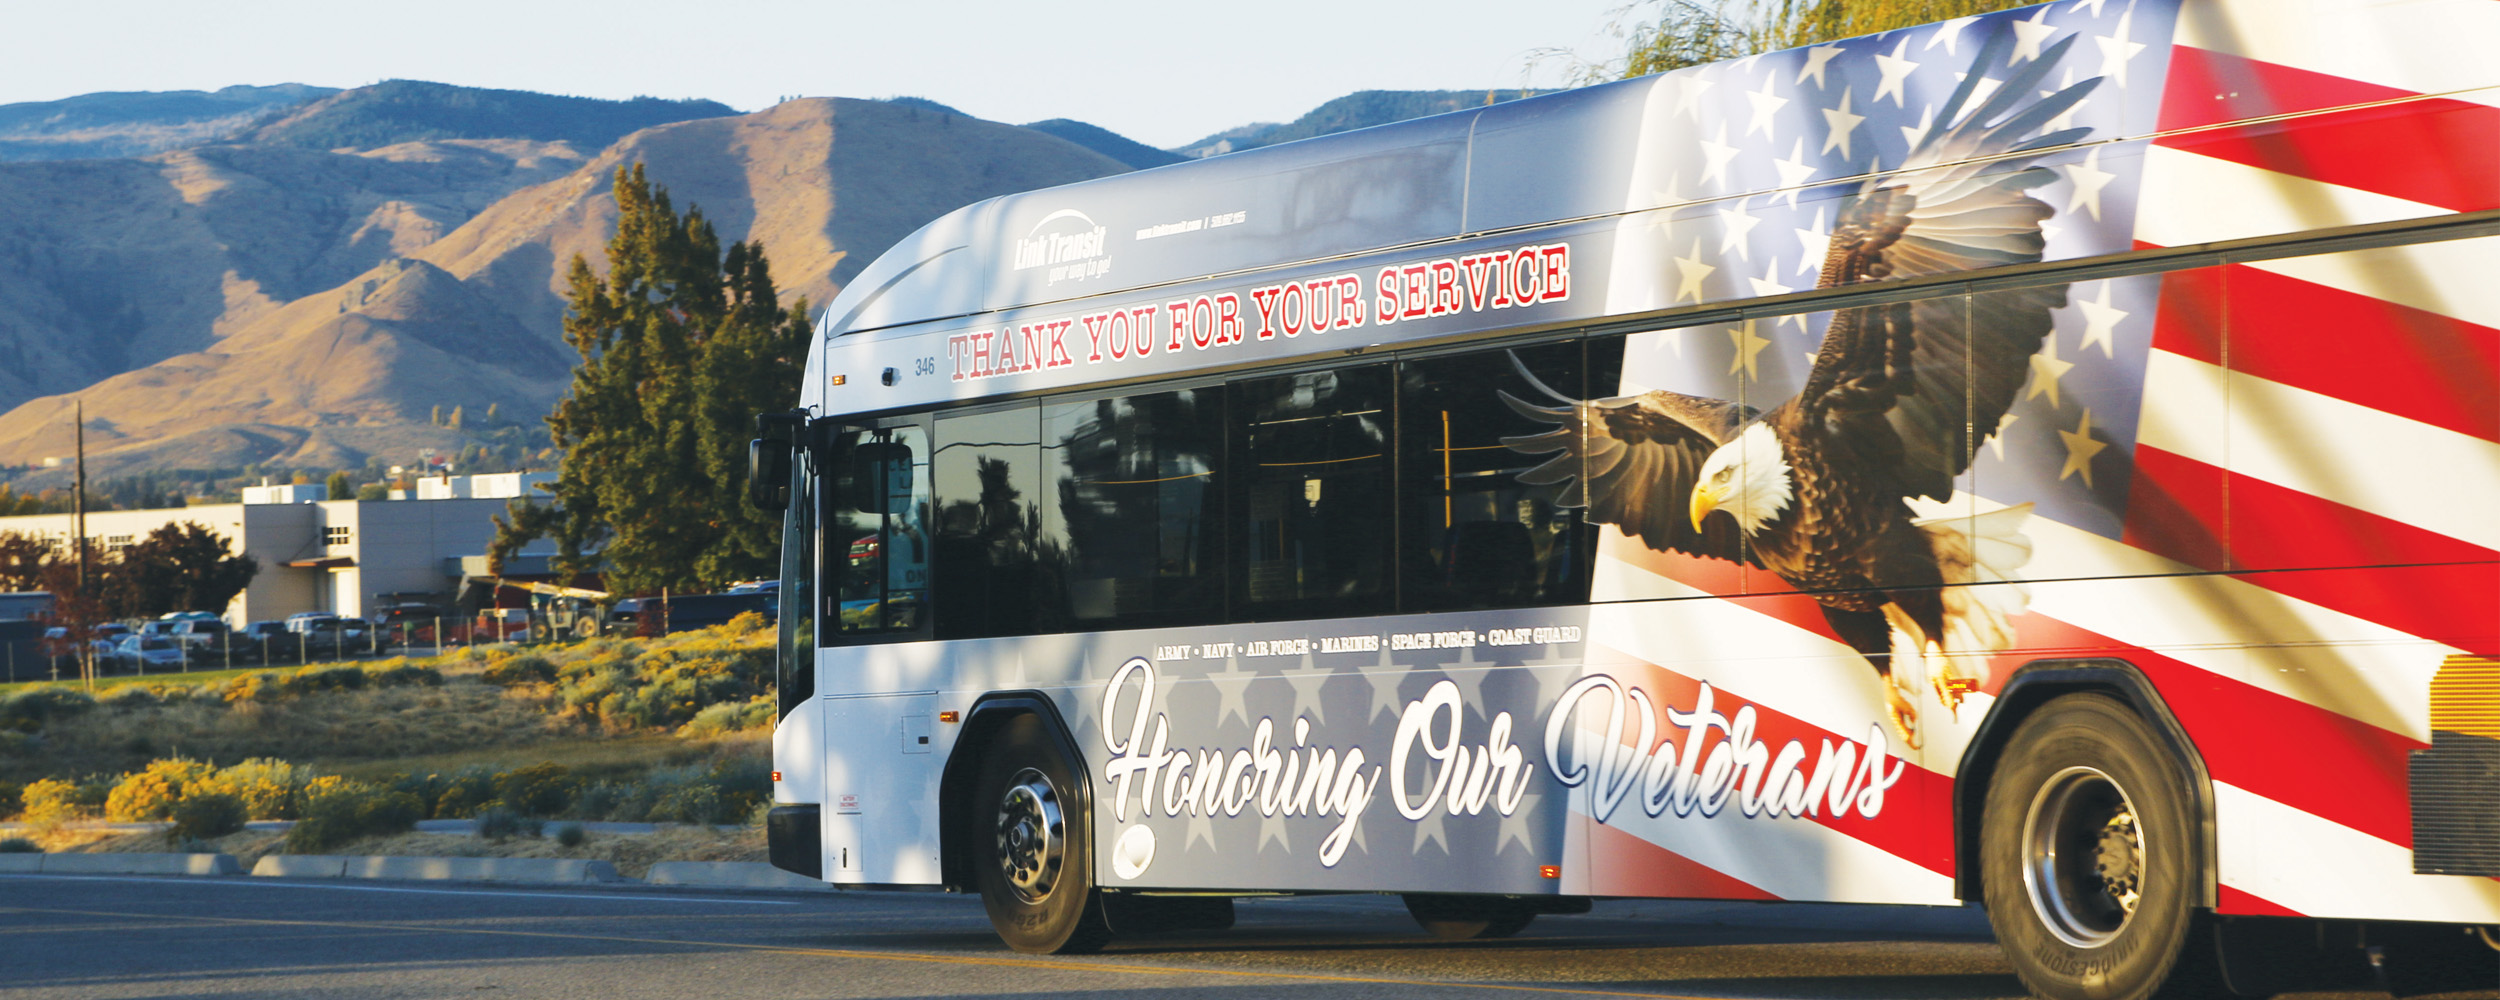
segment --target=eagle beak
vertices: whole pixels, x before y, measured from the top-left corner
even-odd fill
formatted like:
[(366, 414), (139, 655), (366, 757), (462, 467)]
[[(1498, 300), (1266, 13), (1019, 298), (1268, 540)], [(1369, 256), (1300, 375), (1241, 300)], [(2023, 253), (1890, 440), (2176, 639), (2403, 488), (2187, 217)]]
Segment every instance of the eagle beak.
[(1706, 483), (1696, 487), (1691, 495), (1690, 509), (1691, 521), (1696, 532), (1701, 531), (1704, 519), (1707, 515), (1718, 508), (1719, 499), (1714, 490)]

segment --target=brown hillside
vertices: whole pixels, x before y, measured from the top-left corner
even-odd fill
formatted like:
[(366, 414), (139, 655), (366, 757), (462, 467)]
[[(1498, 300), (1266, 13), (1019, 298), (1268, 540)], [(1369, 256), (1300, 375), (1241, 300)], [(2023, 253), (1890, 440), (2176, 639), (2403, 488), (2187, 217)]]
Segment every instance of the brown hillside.
[[(559, 145), (482, 141), (414, 143), (354, 155), (239, 146), (187, 151), (128, 167), (87, 164), (98, 176), (68, 189), (127, 192), (131, 205), (100, 194), (83, 215), (113, 221), (95, 253), (101, 269), (116, 271), (108, 303), (150, 303), (133, 318), (104, 309), (73, 335), (13, 339), (17, 309), (83, 316), (70, 306), (11, 296), (13, 278), (38, 272), (45, 255), (0, 248), (0, 369), (17, 349), (48, 375), (0, 383), (0, 404), (23, 399), (34, 386), (95, 383), (75, 393), (31, 399), (0, 416), (0, 463), (28, 463), (69, 452), (71, 402), (85, 400), (92, 474), (114, 475), (167, 466), (343, 466), (457, 444), (457, 433), (430, 426), (432, 407), (500, 405), (506, 414), (541, 414), (563, 390), (573, 358), (561, 341), (563, 267), (577, 253), (597, 264), (615, 216), (609, 181), (617, 165), (640, 161), (680, 208), (699, 205), (723, 238), (763, 240), (784, 294), (826, 303), (846, 278), (894, 241), (943, 212), (991, 196), (1125, 171), (1117, 161), (1036, 131), (882, 102), (811, 98), (750, 115), (676, 123), (635, 132), (584, 164)], [(1, 177), (0, 229), (42, 213)], [(483, 177), (500, 158), (504, 180), (527, 177), (531, 186), (492, 192)], [(55, 268), (30, 286), (94, 291)], [(150, 249), (150, 219), (183, 236)], [(38, 244), (61, 245), (71, 223), (45, 220), (53, 229)], [(47, 358), (41, 344), (74, 344)]]

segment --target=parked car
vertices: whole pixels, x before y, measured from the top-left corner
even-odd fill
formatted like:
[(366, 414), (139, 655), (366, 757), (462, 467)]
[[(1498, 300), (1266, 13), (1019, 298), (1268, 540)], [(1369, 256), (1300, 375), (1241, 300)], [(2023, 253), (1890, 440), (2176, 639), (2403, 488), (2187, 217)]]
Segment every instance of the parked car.
[(234, 634), (221, 619), (186, 619), (175, 622), (170, 637), (186, 646), (194, 659), (211, 662), (220, 662), (229, 658), (230, 653), (241, 653), (240, 649), (232, 648), (235, 641)]
[(188, 658), (181, 644), (173, 638), (162, 635), (151, 635), (143, 633), (123, 637), (114, 647), (112, 662), (116, 670), (144, 674), (166, 672), (184, 669), (188, 664)]
[(248, 648), (253, 658), (262, 663), (299, 662), (303, 659), (303, 636), (287, 629), (281, 621), (264, 620), (250, 623), (237, 634), (243, 648)]
[(754, 610), (770, 621), (777, 617), (778, 591), (750, 591), (746, 592), (675, 596), (665, 600), (657, 597), (622, 599), (611, 607), (602, 629), (603, 635), (644, 635), (646, 618), (650, 621), (648, 634), (670, 634), (720, 625), (742, 613)]
[(303, 612), (291, 615), (285, 621), (285, 629), (294, 632), (316, 632), (336, 627), (341, 620), (340, 616), (330, 612)]

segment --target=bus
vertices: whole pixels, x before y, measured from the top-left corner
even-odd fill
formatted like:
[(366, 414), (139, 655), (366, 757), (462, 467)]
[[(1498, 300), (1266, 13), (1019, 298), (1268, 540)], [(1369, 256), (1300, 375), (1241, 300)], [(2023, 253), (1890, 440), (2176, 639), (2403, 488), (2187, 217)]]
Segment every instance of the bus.
[(974, 892), (1010, 947), (1076, 953), (1140, 931), (1229, 926), (1234, 898), (1267, 894), (1394, 893), (1432, 934), (1480, 938), (1626, 896), (1984, 907), (2014, 969), (2041, 996), (2094, 998), (2378, 985), (2399, 992), (2500, 984), (2500, 385), (2499, 5), (2479, 0), (2063, 0), (996, 198), (944, 215), (860, 270), (821, 316), (797, 412), (759, 415), (752, 499), (786, 516), (771, 851), (775, 865), (844, 887)]

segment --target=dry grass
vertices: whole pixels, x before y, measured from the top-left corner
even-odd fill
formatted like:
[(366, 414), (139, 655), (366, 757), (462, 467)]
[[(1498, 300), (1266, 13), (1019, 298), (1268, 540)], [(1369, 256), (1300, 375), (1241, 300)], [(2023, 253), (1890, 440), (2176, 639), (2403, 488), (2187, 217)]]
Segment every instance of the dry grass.
[(227, 702), (203, 698), (100, 706), (94, 711), (43, 726), (39, 742), (0, 746), (0, 781), (27, 782), (41, 777), (114, 773), (137, 770), (155, 758), (181, 756), (227, 764), (254, 756), (323, 763), (329, 767), (359, 761), (383, 762), (423, 755), (536, 744), (574, 732), (576, 728), (549, 714), (543, 696), (509, 691), (467, 678), (450, 678), (440, 687), (407, 687), (338, 692), (282, 700)]

